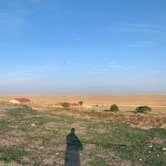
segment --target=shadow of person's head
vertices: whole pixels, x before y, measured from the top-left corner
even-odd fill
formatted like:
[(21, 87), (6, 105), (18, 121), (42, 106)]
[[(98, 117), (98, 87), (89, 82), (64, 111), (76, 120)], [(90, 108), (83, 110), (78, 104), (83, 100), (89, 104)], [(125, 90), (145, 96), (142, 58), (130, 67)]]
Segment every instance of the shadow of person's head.
[(75, 128), (72, 128), (71, 130), (71, 134), (75, 134)]

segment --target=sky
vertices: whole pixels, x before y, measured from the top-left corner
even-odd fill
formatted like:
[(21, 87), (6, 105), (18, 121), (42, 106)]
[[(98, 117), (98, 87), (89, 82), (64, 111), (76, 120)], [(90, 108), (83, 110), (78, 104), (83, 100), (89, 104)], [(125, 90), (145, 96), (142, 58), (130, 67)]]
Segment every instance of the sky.
[(162, 93), (166, 92), (166, 9), (166, 0), (0, 0), (0, 93)]

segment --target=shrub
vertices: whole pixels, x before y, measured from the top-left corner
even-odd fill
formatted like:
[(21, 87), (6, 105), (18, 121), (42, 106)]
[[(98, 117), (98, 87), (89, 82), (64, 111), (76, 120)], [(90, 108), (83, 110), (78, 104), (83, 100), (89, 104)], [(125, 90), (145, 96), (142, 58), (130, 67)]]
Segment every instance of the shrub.
[(119, 111), (119, 107), (115, 104), (111, 106), (109, 111), (111, 112), (115, 112)]
[(83, 101), (79, 101), (79, 103), (78, 101), (79, 105), (83, 105)]
[(69, 108), (70, 107), (70, 103), (65, 102), (61, 104), (64, 108)]
[(89, 113), (90, 116), (95, 116), (99, 113), (94, 109), (92, 109)]
[(152, 109), (148, 106), (141, 106), (137, 107), (135, 111), (138, 113), (146, 113), (152, 111)]

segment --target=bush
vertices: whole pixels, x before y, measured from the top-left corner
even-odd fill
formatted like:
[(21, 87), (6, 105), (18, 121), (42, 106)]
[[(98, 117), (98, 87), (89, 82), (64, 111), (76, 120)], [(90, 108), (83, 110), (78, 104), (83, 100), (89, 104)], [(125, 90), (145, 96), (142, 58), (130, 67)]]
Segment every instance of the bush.
[(79, 101), (79, 103), (78, 101), (79, 105), (83, 105), (83, 101)]
[(94, 109), (92, 109), (89, 113), (90, 116), (97, 116), (98, 114), (98, 112)]
[(138, 107), (137, 107), (135, 111), (138, 113), (145, 113), (153, 111), (152, 110), (150, 107), (146, 106), (140, 106)]
[(111, 106), (109, 111), (111, 112), (115, 112), (119, 111), (119, 107), (115, 104)]
[(61, 104), (64, 108), (69, 108), (70, 107), (70, 103), (65, 102)]

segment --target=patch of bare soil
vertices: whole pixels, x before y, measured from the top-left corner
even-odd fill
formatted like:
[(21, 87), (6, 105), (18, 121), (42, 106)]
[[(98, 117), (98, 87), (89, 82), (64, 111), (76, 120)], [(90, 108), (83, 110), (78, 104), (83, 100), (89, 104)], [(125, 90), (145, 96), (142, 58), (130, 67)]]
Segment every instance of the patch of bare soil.
[(6, 163), (2, 161), (0, 161), (0, 166), (21, 166), (21, 165), (15, 162), (7, 163)]
[(155, 144), (166, 145), (166, 138), (157, 138), (155, 137), (152, 141), (151, 139), (151, 143)]
[(44, 127), (47, 129), (52, 129), (56, 127), (57, 125), (58, 127), (58, 123), (56, 122), (49, 122), (45, 124), (44, 123)]

